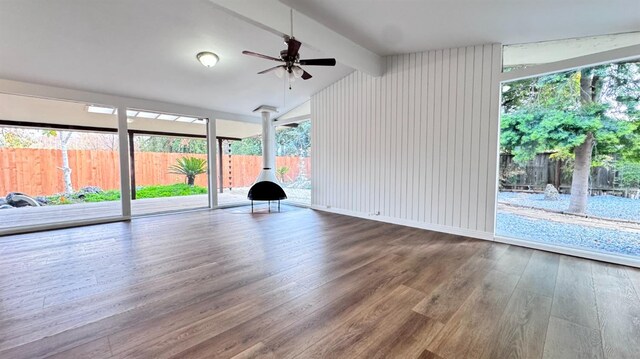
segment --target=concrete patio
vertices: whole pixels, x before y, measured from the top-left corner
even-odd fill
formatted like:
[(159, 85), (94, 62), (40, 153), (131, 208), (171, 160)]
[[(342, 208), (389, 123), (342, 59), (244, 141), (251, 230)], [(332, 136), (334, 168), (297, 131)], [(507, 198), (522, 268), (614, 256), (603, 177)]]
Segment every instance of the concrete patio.
[[(0, 210), (0, 231), (15, 227), (36, 226), (67, 222), (78, 222), (102, 218), (116, 217), (121, 215), (121, 201), (112, 201), (110, 202), (85, 203), (36, 207), (28, 207)], [(191, 196), (169, 197), (145, 199), (139, 199), (132, 201), (132, 216), (138, 216), (203, 208), (207, 208), (209, 204), (208, 195), (193, 195)], [(240, 188), (231, 190), (225, 189), (224, 193), (218, 194), (219, 206), (247, 205), (251, 203), (247, 198), (248, 188)], [(289, 197), (288, 202), (306, 203), (310, 201), (310, 190), (298, 189), (285, 189)]]

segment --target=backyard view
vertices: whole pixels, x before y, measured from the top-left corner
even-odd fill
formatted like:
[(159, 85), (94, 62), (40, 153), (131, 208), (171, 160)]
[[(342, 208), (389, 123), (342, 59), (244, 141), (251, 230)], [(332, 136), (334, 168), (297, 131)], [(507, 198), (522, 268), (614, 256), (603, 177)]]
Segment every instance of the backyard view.
[[(39, 205), (60, 205), (93, 202), (114, 201), (120, 199), (118, 168), (118, 152), (117, 135), (109, 133), (97, 133), (74, 131), (61, 131), (2, 127), (0, 131), (0, 152), (2, 160), (2, 176), (1, 189), (11, 199), (11, 192), (35, 199)], [(199, 154), (206, 149), (206, 141), (163, 137), (142, 136), (136, 139), (135, 151), (140, 153), (136, 165), (137, 183), (136, 198), (152, 198), (201, 194), (206, 194), (206, 179), (198, 178), (198, 186), (194, 183), (197, 176), (206, 173), (206, 155)], [(14, 203), (5, 197), (3, 205), (6, 210)], [(20, 203), (15, 203), (15, 207), (25, 207)]]
[[(311, 184), (310, 175), (311, 163), (310, 159), (311, 151), (310, 133), (311, 127), (311, 121), (304, 121), (297, 124), (276, 128), (276, 175), (287, 195), (289, 201), (305, 204), (311, 204)], [(228, 141), (223, 148), (223, 164), (222, 169), (224, 193), (219, 198), (219, 204), (248, 203), (247, 194), (262, 169), (262, 145), (261, 136), (255, 136), (236, 141)]]
[[(95, 132), (2, 126), (0, 131), (0, 209), (4, 220), (0, 228), (37, 223), (46, 218), (51, 221), (62, 220), (75, 216), (81, 218), (94, 215), (115, 216), (120, 214), (120, 189), (118, 139), (115, 132)], [(208, 206), (207, 186), (208, 182), (207, 141), (202, 138), (150, 135), (135, 133), (133, 139), (132, 206), (132, 214), (145, 214), (170, 210), (203, 207)], [(277, 132), (277, 176), (283, 185), (290, 200), (305, 203), (310, 203), (310, 138), (309, 134), (310, 122), (306, 121), (299, 125), (280, 128)], [(220, 204), (247, 203), (246, 194), (262, 168), (261, 141), (258, 135), (238, 141), (224, 140), (222, 160), (222, 192), (219, 196)]]
[[(70, 220), (83, 220), (100, 217), (117, 216), (121, 214), (118, 140), (115, 133), (104, 133), (81, 131), (2, 127), (0, 131), (0, 167), (2, 171), (0, 178), (0, 208), (3, 220), (0, 228), (9, 228), (13, 226), (55, 223)], [(157, 136), (136, 136), (134, 147), (137, 157), (135, 162), (136, 184), (132, 191), (136, 200), (132, 204), (133, 214), (145, 214), (170, 210), (207, 206), (206, 154), (201, 154), (202, 150), (206, 150), (206, 141), (197, 139), (177, 138)], [(190, 196), (190, 200), (183, 200), (184, 196)]]
[(640, 256), (640, 64), (638, 61), (610, 64), (503, 84), (500, 145), (501, 149), (496, 235), (500, 236), (542, 242), (563, 246), (629, 256)]

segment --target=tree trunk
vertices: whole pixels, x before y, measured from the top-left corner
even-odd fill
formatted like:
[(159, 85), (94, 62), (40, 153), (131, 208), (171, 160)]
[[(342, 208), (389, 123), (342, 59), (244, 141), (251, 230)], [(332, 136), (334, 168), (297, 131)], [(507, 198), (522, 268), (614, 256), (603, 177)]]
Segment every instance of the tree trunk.
[[(585, 141), (574, 149), (575, 160), (574, 169), (572, 175), (571, 194), (568, 212), (579, 214), (585, 214), (589, 193), (589, 182), (592, 154), (592, 150), (594, 142), (594, 134), (590, 132), (586, 134)], [(599, 78), (594, 75), (592, 71), (588, 69), (582, 69), (580, 76), (580, 102), (582, 106), (588, 105), (596, 100), (596, 84)]]
[(187, 176), (187, 181), (189, 186), (194, 186), (195, 182), (195, 176)]
[(588, 133), (584, 143), (574, 149), (575, 160), (572, 178), (570, 203), (568, 212), (579, 214), (585, 214), (587, 203), (589, 192), (589, 181), (592, 153), (592, 149), (594, 138), (592, 133)]
[(62, 162), (62, 167), (64, 187), (65, 193), (72, 194), (73, 190), (71, 174), (72, 171), (69, 165), (68, 149), (67, 145), (72, 133), (60, 132), (59, 134), (61, 146)]

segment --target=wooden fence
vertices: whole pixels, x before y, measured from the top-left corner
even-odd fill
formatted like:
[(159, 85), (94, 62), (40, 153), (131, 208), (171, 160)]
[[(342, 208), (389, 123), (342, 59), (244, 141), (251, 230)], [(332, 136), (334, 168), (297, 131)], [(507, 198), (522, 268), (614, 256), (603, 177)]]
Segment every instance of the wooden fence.
[[(0, 148), (0, 197), (9, 192), (22, 192), (34, 196), (55, 194), (63, 192), (64, 188), (61, 168), (62, 155), (60, 150), (46, 149), (24, 149)], [(75, 190), (87, 186), (97, 186), (105, 190), (119, 189), (119, 177), (118, 151), (68, 150), (69, 162), (72, 172), (72, 183)], [(136, 186), (142, 186), (184, 183), (184, 176), (170, 174), (168, 169), (179, 157), (188, 156), (207, 158), (201, 154), (161, 153), (151, 152), (135, 152)], [(223, 155), (223, 165), (224, 187), (248, 187), (254, 182), (262, 167), (261, 156)], [(298, 177), (301, 158), (296, 157), (276, 157), (277, 168), (285, 166), (289, 168), (285, 176), (286, 181), (293, 181)], [(207, 177), (204, 175), (196, 176), (196, 185), (207, 187)], [(310, 174), (310, 158), (304, 158), (302, 164), (308, 177)]]
[[(549, 153), (538, 154), (535, 158), (524, 165), (516, 165), (513, 159), (514, 155), (500, 154), (500, 172), (501, 186), (506, 189), (521, 189), (542, 190), (548, 182), (568, 193), (570, 188), (572, 177), (572, 169), (564, 162), (552, 160)], [(596, 167), (591, 169), (590, 186), (596, 190), (612, 190), (616, 188), (615, 183), (617, 174), (615, 170), (610, 170), (603, 167)]]

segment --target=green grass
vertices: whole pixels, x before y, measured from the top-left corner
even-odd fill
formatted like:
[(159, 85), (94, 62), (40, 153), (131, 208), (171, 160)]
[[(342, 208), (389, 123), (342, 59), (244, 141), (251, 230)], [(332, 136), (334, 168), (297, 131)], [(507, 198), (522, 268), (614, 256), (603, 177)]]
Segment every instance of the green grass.
[(86, 194), (85, 197), (84, 201), (87, 202), (94, 202), (115, 201), (120, 200), (120, 191), (114, 190), (109, 190), (101, 193), (96, 193)]
[(46, 197), (50, 205), (62, 205), (78, 203), (78, 200), (68, 196), (58, 195), (52, 195), (54, 196), (50, 196)]
[(208, 190), (204, 187), (196, 186), (190, 186), (186, 184), (173, 184), (175, 185), (156, 186), (152, 186), (144, 187), (136, 191), (136, 198), (140, 199), (145, 198), (171, 197), (176, 196), (184, 196), (202, 194), (206, 194)]
[[(207, 190), (205, 187), (195, 186), (190, 186), (186, 184), (174, 184), (172, 185), (163, 185), (142, 187), (136, 191), (136, 199), (184, 196), (203, 194), (207, 194)], [(87, 194), (85, 197), (85, 202), (99, 202), (120, 200), (120, 192), (116, 190), (109, 190), (111, 191), (106, 191), (96, 194)]]

